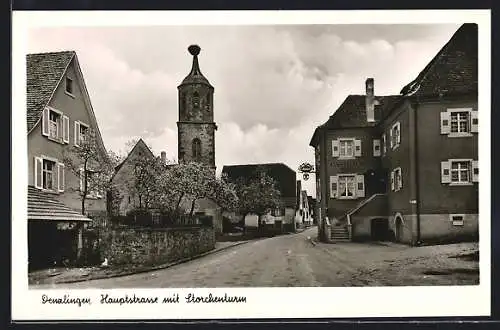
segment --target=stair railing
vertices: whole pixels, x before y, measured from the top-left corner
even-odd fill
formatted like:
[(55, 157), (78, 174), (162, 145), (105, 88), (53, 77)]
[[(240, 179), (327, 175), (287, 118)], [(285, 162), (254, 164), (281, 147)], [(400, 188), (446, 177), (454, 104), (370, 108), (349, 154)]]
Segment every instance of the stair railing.
[(381, 193), (377, 193), (364, 200), (357, 206), (349, 211), (346, 215), (348, 231), (349, 238), (351, 241), (352, 237), (352, 228), (351, 215), (355, 213), (371, 201), (376, 197), (379, 196), (383, 196), (387, 194)]

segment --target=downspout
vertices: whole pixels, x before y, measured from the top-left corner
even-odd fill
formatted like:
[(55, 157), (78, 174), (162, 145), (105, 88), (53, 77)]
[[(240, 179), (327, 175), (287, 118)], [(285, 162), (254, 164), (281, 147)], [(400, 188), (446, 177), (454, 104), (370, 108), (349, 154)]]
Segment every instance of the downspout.
[(414, 120), (415, 146), (414, 150), (415, 156), (415, 174), (416, 188), (415, 192), (416, 196), (416, 209), (417, 235), (416, 246), (420, 246), (422, 244), (421, 239), (421, 235), (420, 202), (421, 204), (420, 197), (420, 192), (419, 169), (419, 154), (418, 149), (419, 151), (418, 144), (418, 110), (417, 112), (418, 104), (418, 95), (417, 97), (417, 101), (415, 105), (414, 114)]
[[(320, 159), (320, 177), (321, 199), (321, 208), (322, 224), (323, 230), (327, 228), (327, 224), (323, 221), (326, 221), (327, 213), (327, 197), (326, 199), (327, 175), (328, 168), (327, 159), (326, 136), (326, 131), (323, 126), (321, 129), (321, 148), (320, 155), (322, 156)], [(329, 240), (330, 236), (330, 232), (324, 232), (323, 234), (327, 241)]]

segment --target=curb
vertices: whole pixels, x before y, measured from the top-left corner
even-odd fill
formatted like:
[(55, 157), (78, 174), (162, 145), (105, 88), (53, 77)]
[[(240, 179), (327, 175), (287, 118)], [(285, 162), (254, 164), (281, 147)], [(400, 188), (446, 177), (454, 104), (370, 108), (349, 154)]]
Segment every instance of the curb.
[[(58, 281), (51, 283), (43, 283), (40, 285), (51, 284), (60, 284), (71, 283), (84, 282), (93, 280), (113, 278), (120, 277), (149, 272), (151, 271), (164, 269), (193, 260), (212, 254), (222, 251), (244, 244), (248, 243), (252, 241), (258, 241), (256, 240), (249, 240), (247, 241), (239, 242), (239, 243), (221, 248), (212, 250), (192, 257), (186, 258), (170, 263), (157, 266), (150, 267), (146, 269), (143, 269), (116, 274), (102, 275), (98, 275), (94, 277), (90, 277), (79, 279), (66, 280)], [(34, 285), (39, 285), (37, 284), (31, 284)]]

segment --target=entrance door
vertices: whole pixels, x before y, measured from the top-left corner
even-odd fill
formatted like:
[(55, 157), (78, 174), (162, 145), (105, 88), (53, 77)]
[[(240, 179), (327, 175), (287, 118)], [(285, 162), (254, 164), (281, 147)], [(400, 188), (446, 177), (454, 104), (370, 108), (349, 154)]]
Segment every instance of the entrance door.
[(375, 194), (382, 193), (387, 193), (387, 178), (388, 174), (387, 170), (383, 169), (379, 169), (377, 170), (370, 170), (365, 173), (366, 189), (368, 196)]
[(389, 239), (389, 224), (388, 219), (383, 218), (379, 218), (377, 219), (372, 219), (371, 222), (371, 234), (372, 240), (377, 241), (385, 241)]

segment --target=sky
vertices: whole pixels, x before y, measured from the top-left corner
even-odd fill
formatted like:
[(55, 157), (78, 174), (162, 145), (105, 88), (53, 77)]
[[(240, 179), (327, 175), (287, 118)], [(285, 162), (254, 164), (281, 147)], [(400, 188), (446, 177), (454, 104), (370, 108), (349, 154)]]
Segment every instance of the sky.
[[(129, 27), (54, 27), (29, 30), (28, 53), (67, 50), (76, 51), (104, 143), (108, 149), (124, 154), (128, 151), (127, 141), (142, 137), (156, 155), (165, 150), (170, 160), (177, 159), (177, 134), (178, 106), (177, 87), (191, 69), (192, 57), (187, 50), (188, 45), (197, 44), (202, 48), (199, 57), (201, 71), (214, 87), (214, 115), (218, 128), (215, 139), (216, 151), (216, 163), (219, 173), (224, 165), (273, 162), (281, 162), (296, 170), (302, 162), (314, 163), (314, 151), (309, 142), (316, 127), (325, 122), (349, 94), (364, 94), (366, 77), (375, 78), (375, 95), (398, 95), (403, 86), (411, 82), (460, 27), (454, 24), (381, 25), (348, 25), (149, 26)], [(310, 195), (315, 195), (314, 176), (301, 184)]]

